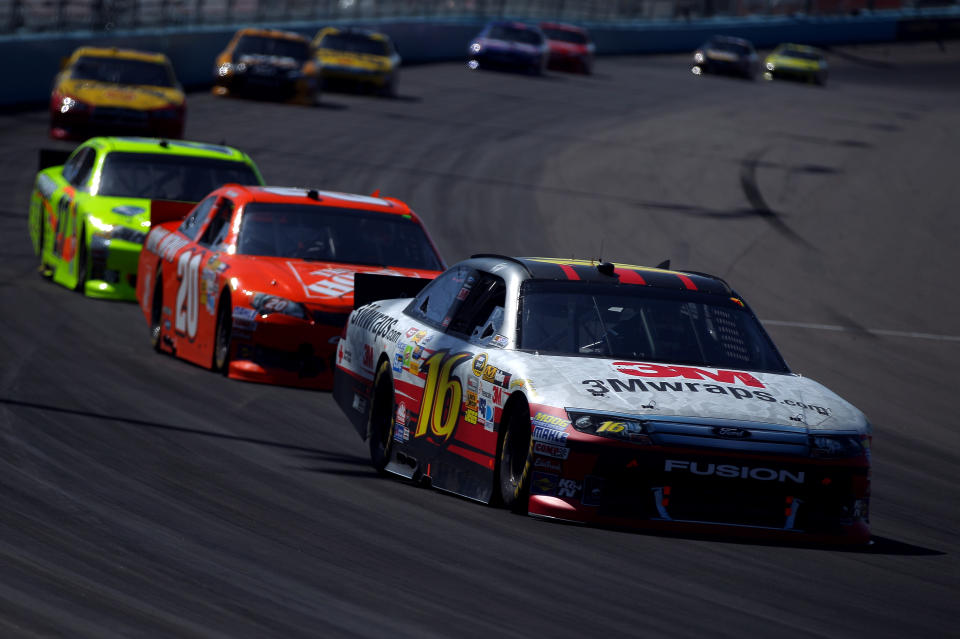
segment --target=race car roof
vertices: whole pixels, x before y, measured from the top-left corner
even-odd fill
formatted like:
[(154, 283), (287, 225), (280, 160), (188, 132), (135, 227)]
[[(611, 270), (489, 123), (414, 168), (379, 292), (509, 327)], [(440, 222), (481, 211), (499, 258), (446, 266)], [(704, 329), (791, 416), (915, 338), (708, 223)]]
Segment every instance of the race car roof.
[(611, 282), (611, 278), (616, 277), (620, 283), (642, 285), (681, 290), (688, 290), (728, 296), (734, 293), (725, 280), (702, 273), (678, 271), (618, 263), (612, 263), (587, 260), (528, 257), (517, 258), (491, 255), (474, 255), (475, 258), (499, 258), (507, 262), (511, 262), (525, 269), (529, 279), (546, 280), (600, 282), (604, 283)]
[(166, 55), (162, 53), (112, 47), (96, 47), (84, 46), (75, 50), (71, 56), (71, 60), (84, 56), (140, 60), (142, 61), (158, 63), (165, 63), (169, 60)]
[(229, 146), (198, 142), (129, 136), (130, 137), (99, 137), (90, 139), (86, 144), (95, 147), (104, 152), (119, 151), (137, 153), (150, 153), (174, 155), (188, 155), (194, 157), (204, 157), (225, 160), (232, 160), (249, 162), (249, 158), (239, 150)]
[(304, 188), (267, 186), (261, 187), (230, 184), (221, 188), (236, 191), (235, 197), (242, 193), (246, 201), (313, 205), (360, 209), (400, 215), (418, 219), (411, 209), (404, 203), (393, 198), (382, 198), (377, 196), (353, 194)]

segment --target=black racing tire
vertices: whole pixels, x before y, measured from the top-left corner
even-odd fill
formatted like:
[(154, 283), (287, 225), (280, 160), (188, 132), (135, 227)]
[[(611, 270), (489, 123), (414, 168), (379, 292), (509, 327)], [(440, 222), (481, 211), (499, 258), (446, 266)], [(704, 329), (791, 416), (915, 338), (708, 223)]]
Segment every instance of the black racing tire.
[(528, 501), (532, 461), (532, 444), (529, 411), (525, 402), (512, 405), (501, 425), (503, 433), (499, 451), (495, 479), (494, 494), (499, 496), (500, 504), (515, 512), (526, 512)]
[(85, 286), (89, 271), (89, 254), (85, 238), (85, 227), (81, 227), (77, 237), (78, 242), (77, 253), (77, 281), (74, 290), (85, 295)]
[(217, 318), (215, 330), (215, 339), (212, 357), (211, 368), (226, 376), (229, 372), (229, 367), (231, 358), (232, 328), (233, 319), (229, 294), (225, 292), (221, 297), (218, 307)]
[(161, 352), (161, 331), (163, 300), (162, 274), (158, 273), (155, 279), (151, 302), (150, 339), (152, 348), (157, 352)]
[(370, 457), (371, 464), (378, 473), (385, 474), (385, 469), (390, 460), (394, 434), (396, 410), (391, 368), (388, 360), (383, 360), (378, 367), (375, 376), (367, 431)]

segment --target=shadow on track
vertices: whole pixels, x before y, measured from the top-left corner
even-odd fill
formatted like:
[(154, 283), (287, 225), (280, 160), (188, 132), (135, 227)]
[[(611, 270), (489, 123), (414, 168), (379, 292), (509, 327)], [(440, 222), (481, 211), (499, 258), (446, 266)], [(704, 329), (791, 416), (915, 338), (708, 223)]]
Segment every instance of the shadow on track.
[(82, 410), (58, 407), (6, 398), (0, 398), (0, 405), (14, 406), (48, 412), (54, 412), (115, 422), (178, 433), (194, 435), (265, 446), (285, 450), (297, 451), (310, 454), (311, 458), (344, 463), (369, 465), (368, 460), (352, 455), (345, 455), (317, 449), (261, 439), (220, 433), (191, 428), (176, 426), (133, 418), (109, 415)]

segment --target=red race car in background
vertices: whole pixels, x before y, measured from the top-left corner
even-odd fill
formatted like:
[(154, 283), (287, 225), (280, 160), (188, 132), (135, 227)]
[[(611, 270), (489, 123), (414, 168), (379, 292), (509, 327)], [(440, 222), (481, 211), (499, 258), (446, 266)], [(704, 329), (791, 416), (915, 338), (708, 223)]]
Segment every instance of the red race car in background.
[(293, 188), (246, 187), (230, 183), (214, 191), (181, 220), (154, 226), (147, 237), (139, 260), (137, 298), (150, 327), (153, 348), (242, 380), (324, 389), (332, 388), (336, 343), (354, 303), (353, 280), (356, 273), (390, 274), (416, 278), (433, 278), (445, 265), (419, 219), (407, 205), (396, 199)]
[(543, 22), (539, 26), (546, 36), (549, 50), (548, 68), (559, 70), (575, 71), (588, 75), (592, 73), (595, 48), (586, 29), (567, 24)]

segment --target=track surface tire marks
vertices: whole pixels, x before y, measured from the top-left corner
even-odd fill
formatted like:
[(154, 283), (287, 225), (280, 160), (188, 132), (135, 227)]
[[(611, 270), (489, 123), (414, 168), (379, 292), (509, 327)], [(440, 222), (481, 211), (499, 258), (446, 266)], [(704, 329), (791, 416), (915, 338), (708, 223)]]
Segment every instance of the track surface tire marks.
[[(91, 301), (39, 278), (24, 227), (37, 149), (47, 145), (43, 111), (0, 115), (0, 309), (0, 482), (6, 499), (0, 522), (0, 635), (94, 637), (537, 636), (943, 636), (957, 632), (959, 490), (952, 474), (960, 463), (956, 418), (960, 344), (773, 326), (770, 331), (794, 369), (826, 383), (863, 409), (875, 424), (873, 524), (877, 542), (868, 553), (637, 534), (539, 522), (377, 476), (366, 464), (366, 450), (327, 394), (239, 383), (150, 351), (143, 319), (135, 305)], [(315, 109), (191, 95), (187, 137), (240, 145), (257, 159), (269, 183), (380, 193), (406, 199), (426, 221), (449, 263), (476, 252), (604, 258), (709, 271), (728, 278), (764, 318), (955, 335), (959, 183), (954, 168), (960, 133), (956, 85), (960, 59), (953, 47), (919, 46), (856, 48), (834, 57), (830, 83), (824, 90), (790, 83), (753, 83), (689, 74), (684, 56), (605, 59), (593, 78), (470, 73), (455, 63), (405, 70), (399, 100), (329, 93)]]

